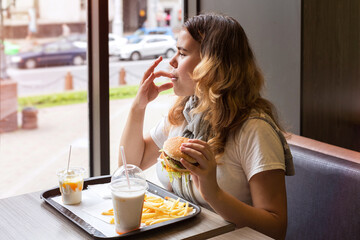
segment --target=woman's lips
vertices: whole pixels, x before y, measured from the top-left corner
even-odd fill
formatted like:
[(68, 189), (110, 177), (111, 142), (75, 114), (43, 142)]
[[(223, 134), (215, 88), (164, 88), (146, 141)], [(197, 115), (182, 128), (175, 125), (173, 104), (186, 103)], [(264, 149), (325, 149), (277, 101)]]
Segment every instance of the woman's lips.
[(176, 75), (172, 74), (171, 79), (171, 81), (176, 81), (178, 78)]

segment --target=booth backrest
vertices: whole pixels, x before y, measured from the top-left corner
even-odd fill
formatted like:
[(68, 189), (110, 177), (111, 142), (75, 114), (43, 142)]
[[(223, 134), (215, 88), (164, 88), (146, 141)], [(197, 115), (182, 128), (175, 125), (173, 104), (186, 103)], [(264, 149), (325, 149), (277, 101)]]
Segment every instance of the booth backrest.
[[(301, 239), (312, 240), (327, 239), (325, 240), (338, 239), (360, 239), (360, 153), (348, 150), (311, 140), (308, 143), (304, 137), (294, 139), (293, 136), (289, 142), (293, 157), (295, 168), (295, 176), (287, 176), (286, 180), (288, 207), (288, 227), (286, 239), (291, 240)], [(300, 145), (298, 140), (304, 141)], [(319, 149), (315, 149), (318, 145)]]

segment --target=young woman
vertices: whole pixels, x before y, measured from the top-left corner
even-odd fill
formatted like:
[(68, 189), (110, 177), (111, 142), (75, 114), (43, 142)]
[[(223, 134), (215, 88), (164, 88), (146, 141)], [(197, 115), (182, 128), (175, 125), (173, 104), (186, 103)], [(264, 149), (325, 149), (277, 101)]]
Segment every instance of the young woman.
[[(285, 184), (285, 174), (292, 175), (293, 169), (291, 156), (284, 137), (278, 127), (276, 116), (272, 104), (260, 96), (264, 81), (256, 62), (244, 31), (238, 22), (231, 17), (214, 14), (206, 14), (190, 18), (179, 33), (177, 44), (178, 52), (169, 62), (173, 69), (171, 73), (160, 71), (155, 72), (156, 67), (162, 59), (158, 58), (145, 73), (132, 106), (120, 143), (126, 150), (127, 161), (145, 169), (156, 163), (161, 148), (166, 139), (176, 136), (190, 136), (191, 140), (181, 146), (181, 151), (196, 159), (199, 165), (195, 166), (183, 160), (180, 162), (191, 172), (190, 184), (181, 184), (184, 179), (176, 180), (171, 184), (175, 192), (192, 201), (212, 209), (228, 221), (234, 223), (238, 227), (248, 226), (276, 239), (285, 239), (287, 223), (287, 208)], [(147, 136), (143, 136), (143, 125), (145, 110), (148, 103), (156, 98), (160, 92), (172, 88), (178, 98), (168, 114)], [(168, 77), (172, 81), (158, 86), (154, 84), (154, 79), (161, 76)], [(185, 189), (185, 185), (190, 186), (191, 190)]]

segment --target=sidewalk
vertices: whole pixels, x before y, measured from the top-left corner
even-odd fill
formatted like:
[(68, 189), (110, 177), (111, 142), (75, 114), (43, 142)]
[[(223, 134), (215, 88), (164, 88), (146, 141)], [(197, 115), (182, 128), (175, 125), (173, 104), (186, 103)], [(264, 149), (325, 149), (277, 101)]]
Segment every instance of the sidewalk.
[[(71, 166), (81, 166), (86, 168), (88, 175), (88, 161), (89, 157), (88, 142), (88, 108), (87, 104), (75, 104), (73, 105), (39, 109), (38, 118), (38, 129), (30, 130), (24, 130), (20, 128), (16, 132), (5, 133), (0, 135), (0, 167), (1, 171), (0, 180), (0, 198), (7, 197), (37, 191), (49, 189), (58, 185), (56, 173), (58, 169), (65, 168), (67, 164), (69, 150), (69, 146), (72, 145), (71, 162)], [(126, 99), (124, 100), (116, 100), (110, 101), (110, 154), (111, 174), (117, 167), (117, 162), (120, 137), (133, 99)], [(161, 95), (153, 102), (149, 104), (146, 113), (144, 127), (144, 132), (148, 132), (167, 112), (175, 97), (171, 95)], [(154, 174), (154, 168), (152, 168), (147, 171), (148, 180), (155, 182), (159, 181)], [(20, 113), (17, 119), (21, 120)]]

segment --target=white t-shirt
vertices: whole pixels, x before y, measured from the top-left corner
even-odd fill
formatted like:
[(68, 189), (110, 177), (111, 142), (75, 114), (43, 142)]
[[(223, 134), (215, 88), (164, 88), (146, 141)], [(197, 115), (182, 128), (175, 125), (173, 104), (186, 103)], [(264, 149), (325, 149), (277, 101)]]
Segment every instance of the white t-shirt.
[[(277, 134), (270, 125), (266, 121), (259, 119), (250, 119), (245, 122), (240, 130), (229, 134), (225, 147), (225, 150), (217, 166), (217, 180), (220, 188), (247, 204), (252, 205), (252, 202), (249, 185), (249, 181), (251, 177), (260, 172), (269, 170), (280, 169), (285, 170), (284, 150), (280, 140)], [(170, 127), (166, 116), (150, 131), (150, 135), (160, 150), (167, 138), (181, 136), (184, 126), (172, 126)], [(170, 186), (166, 171), (159, 171), (160, 164), (158, 162), (158, 176), (161, 183), (169, 190)], [(196, 200), (203, 206), (208, 206), (194, 185), (193, 189)]]

